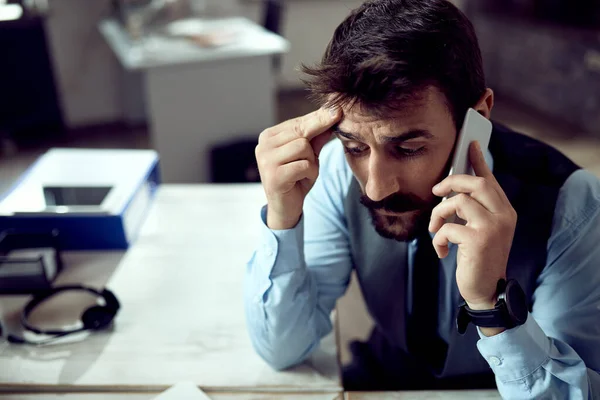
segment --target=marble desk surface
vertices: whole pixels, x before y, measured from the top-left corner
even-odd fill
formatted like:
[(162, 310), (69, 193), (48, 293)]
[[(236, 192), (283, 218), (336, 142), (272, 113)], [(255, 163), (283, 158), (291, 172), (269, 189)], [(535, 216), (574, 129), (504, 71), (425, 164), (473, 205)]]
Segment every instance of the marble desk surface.
[[(335, 335), (331, 334), (323, 342), (320, 349), (304, 364), (285, 372), (275, 372), (255, 354), (247, 333), (243, 309), (242, 286), (245, 265), (255, 247), (260, 220), (259, 211), (265, 200), (261, 186), (257, 184), (236, 185), (162, 185), (138, 239), (127, 252), (76, 252), (65, 254), (66, 270), (59, 276), (57, 284), (83, 283), (99, 287), (106, 285), (117, 295), (122, 306), (112, 331), (95, 333), (80, 341), (43, 347), (13, 345), (0, 342), (0, 391), (94, 392), (99, 391), (162, 391), (180, 381), (191, 381), (205, 390), (243, 392), (247, 389), (271, 391), (339, 393), (341, 389)], [(52, 323), (75, 321), (91, 300), (87, 294), (57, 297), (31, 316), (33, 321), (47, 328)], [(0, 297), (0, 312), (10, 329), (16, 329), (19, 313), (28, 298), (22, 297)]]

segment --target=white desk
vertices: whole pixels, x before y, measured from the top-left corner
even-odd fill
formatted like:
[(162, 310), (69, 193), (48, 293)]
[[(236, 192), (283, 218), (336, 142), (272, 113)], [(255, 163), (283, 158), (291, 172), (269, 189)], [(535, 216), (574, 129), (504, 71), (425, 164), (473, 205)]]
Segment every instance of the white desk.
[(163, 179), (168, 183), (184, 183), (207, 182), (209, 178), (209, 150), (214, 144), (241, 136), (258, 136), (261, 131), (275, 123), (275, 84), (272, 66), (272, 56), (288, 51), (289, 43), (284, 39), (243, 18), (232, 18), (215, 21), (191, 20), (185, 29), (202, 29), (209, 23), (243, 32), (236, 43), (213, 49), (202, 49), (183, 39), (176, 39), (155, 35), (149, 36), (140, 43), (132, 43), (120, 24), (112, 20), (104, 21), (99, 28), (126, 71), (143, 71), (146, 103), (153, 147), (160, 153)]
[(463, 391), (417, 391), (395, 392), (390, 392), (356, 393), (350, 392), (345, 395), (345, 400), (439, 400), (500, 400), (501, 398), (497, 390), (467, 390)]
[[(0, 400), (152, 400), (160, 394), (158, 393), (98, 393), (94, 394), (90, 393), (78, 393), (75, 394), (0, 394)], [(208, 392), (207, 393), (211, 400), (343, 400), (343, 394), (323, 393), (324, 394), (306, 393), (292, 393), (288, 392), (274, 393), (232, 393)]]
[[(501, 400), (499, 392), (490, 390), (475, 390), (471, 391), (417, 391), (395, 392), (380, 392), (366, 393), (348, 392), (344, 394), (326, 394), (292, 393), (287, 392), (277, 393), (230, 393), (210, 392), (206, 394), (213, 400), (343, 400), (460, 400)], [(25, 395), (21, 394), (5, 395), (0, 394), (0, 399), (5, 400), (151, 400), (159, 394), (136, 394), (102, 393), (100, 394), (47, 394)]]
[[(122, 304), (113, 332), (97, 333), (78, 343), (37, 348), (0, 343), (0, 391), (136, 391), (162, 391), (180, 381), (192, 381), (205, 390), (242, 392), (255, 390), (323, 393), (328, 400), (341, 391), (334, 334), (329, 336), (311, 360), (291, 371), (275, 372), (256, 355), (248, 337), (243, 310), (242, 285), (245, 265), (255, 246), (260, 219), (259, 210), (265, 199), (260, 185), (210, 186), (166, 186), (161, 187), (139, 238), (127, 253), (67, 253), (67, 268), (59, 278), (59, 283), (84, 283), (100, 286), (107, 282)], [(63, 299), (63, 306), (49, 304), (44, 313), (55, 319), (81, 312), (81, 300)], [(0, 297), (4, 318), (13, 323), (26, 299)]]

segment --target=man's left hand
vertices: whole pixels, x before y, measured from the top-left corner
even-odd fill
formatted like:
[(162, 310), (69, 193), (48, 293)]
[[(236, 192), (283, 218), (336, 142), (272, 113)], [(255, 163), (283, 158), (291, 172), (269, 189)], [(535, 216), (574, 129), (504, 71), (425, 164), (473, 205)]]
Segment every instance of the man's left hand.
[[(478, 142), (472, 142), (469, 151), (469, 156), (476, 176), (464, 175), (453, 175), (448, 177), (433, 188), (433, 193), (441, 198), (455, 191), (456, 195), (442, 202), (433, 209), (429, 229), (436, 234), (432, 243), (438, 255), (441, 259), (447, 256), (449, 242), (458, 245), (456, 280), (461, 295), (471, 309), (493, 309), (497, 300), (496, 295), (497, 284), (500, 279), (505, 279), (507, 264), (517, 221), (517, 215), (505, 194), (486, 163)], [(467, 223), (465, 225), (444, 222), (455, 214)]]

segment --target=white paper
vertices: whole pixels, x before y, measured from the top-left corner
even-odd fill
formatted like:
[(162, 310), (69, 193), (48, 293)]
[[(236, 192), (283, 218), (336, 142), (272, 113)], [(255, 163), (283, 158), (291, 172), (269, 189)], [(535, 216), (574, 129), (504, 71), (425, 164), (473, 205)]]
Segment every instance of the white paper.
[(154, 400), (211, 400), (208, 396), (193, 383), (189, 382), (180, 382), (170, 388), (155, 398)]

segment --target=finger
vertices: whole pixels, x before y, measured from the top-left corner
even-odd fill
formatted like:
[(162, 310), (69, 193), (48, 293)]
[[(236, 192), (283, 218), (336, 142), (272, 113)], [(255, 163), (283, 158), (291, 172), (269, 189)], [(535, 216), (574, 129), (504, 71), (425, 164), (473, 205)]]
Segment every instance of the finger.
[(332, 126), (340, 121), (342, 113), (338, 107), (330, 108), (331, 109), (322, 108), (317, 111), (311, 116), (302, 117), (301, 126), (301, 131), (306, 138), (310, 140), (328, 131)]
[(436, 232), (445, 224), (447, 219), (455, 215), (467, 222), (468, 226), (475, 227), (487, 224), (490, 214), (480, 203), (470, 196), (465, 194), (459, 194), (439, 203), (432, 211), (429, 229), (430, 232)]
[(282, 132), (291, 131), (297, 134), (298, 137), (303, 137), (310, 140), (319, 135), (327, 131), (335, 124), (340, 121), (342, 114), (341, 110), (337, 107), (332, 109), (323, 108), (301, 117), (284, 122), (275, 128)]
[(469, 159), (474, 171), (477, 176), (483, 177), (491, 180), (496, 181), (494, 176), (492, 172), (486, 162), (485, 158), (478, 141), (475, 141), (470, 144), (469, 151)]
[(480, 203), (491, 212), (495, 213), (499, 212), (506, 206), (505, 199), (500, 195), (498, 190), (503, 192), (501, 188), (497, 188), (495, 183), (486, 178), (482, 177), (467, 175), (450, 175), (432, 189), (432, 191), (436, 196), (443, 197), (449, 196), (453, 192), (458, 194), (463, 193), (468, 194)]
[(281, 166), (277, 169), (275, 185), (276, 190), (284, 189), (292, 183), (295, 183), (306, 179), (313, 182), (317, 179), (319, 170), (317, 165), (306, 160), (298, 160)]
[(453, 243), (459, 245), (471, 239), (475, 232), (471, 228), (457, 224), (447, 223), (442, 226), (435, 235), (433, 239), (433, 246), (439, 258), (445, 258), (448, 254), (449, 250), (448, 247), (449, 243)]
[[(265, 145), (270, 148), (277, 148), (285, 145), (292, 141), (298, 139), (298, 134), (292, 131), (287, 131), (279, 134), (269, 140)], [(318, 135), (310, 141), (313, 150), (317, 157), (318, 157), (322, 149), (331, 139), (333, 131), (329, 130), (322, 134)]]
[(270, 151), (270, 162), (276, 165), (281, 165), (300, 160), (307, 160), (313, 163), (317, 162), (313, 147), (307, 139), (303, 138), (298, 138), (276, 149)]
[(487, 163), (479, 142), (475, 141), (471, 145), (469, 149), (470, 153), (469, 155), (471, 164), (476, 175), (482, 177), (486, 179), (491, 183), (492, 183), (498, 193), (505, 204), (509, 204), (510, 203), (504, 192)]
[(269, 139), (265, 145), (271, 148), (277, 148), (285, 145), (301, 137), (293, 130), (287, 130), (283, 131)]

